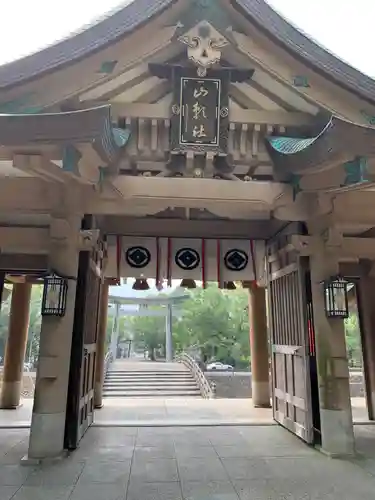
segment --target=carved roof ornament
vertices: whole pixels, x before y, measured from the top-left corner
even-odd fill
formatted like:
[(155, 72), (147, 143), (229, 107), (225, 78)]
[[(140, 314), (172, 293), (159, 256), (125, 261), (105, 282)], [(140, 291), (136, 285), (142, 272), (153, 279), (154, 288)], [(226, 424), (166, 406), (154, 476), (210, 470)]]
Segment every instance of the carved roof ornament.
[(221, 61), (221, 49), (229, 44), (228, 40), (221, 35), (211, 24), (204, 20), (199, 23), (183, 35), (178, 38), (179, 41), (188, 46), (188, 59), (198, 66), (198, 76), (203, 77), (206, 75), (208, 68)]

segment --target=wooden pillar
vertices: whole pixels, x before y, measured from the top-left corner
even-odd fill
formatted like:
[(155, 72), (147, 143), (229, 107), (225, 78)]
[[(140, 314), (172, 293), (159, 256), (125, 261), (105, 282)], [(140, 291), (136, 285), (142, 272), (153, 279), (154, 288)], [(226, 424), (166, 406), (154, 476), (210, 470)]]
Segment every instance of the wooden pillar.
[(367, 399), (369, 415), (370, 420), (375, 420), (375, 300), (374, 296), (375, 284), (375, 277), (371, 276), (362, 276), (359, 281), (358, 292), (358, 305), (363, 346), (364, 372), (365, 374)]
[(105, 347), (107, 324), (108, 309), (109, 289), (109, 283), (106, 279), (101, 286), (100, 304), (97, 339), (96, 358), (95, 383), (94, 394), (94, 405), (97, 409), (103, 407), (103, 388), (105, 373), (104, 374), (105, 365), (104, 367), (106, 351), (105, 353)]
[(63, 317), (47, 316), (43, 317), (40, 338), (39, 354), (34, 401), (29, 442), (28, 456), (24, 458), (24, 463), (36, 463), (44, 459), (53, 459), (62, 455), (64, 450), (64, 438), (71, 351), (77, 282), (79, 250), (77, 246), (79, 232), (81, 227), (81, 216), (73, 214), (68, 216), (54, 217), (51, 222), (51, 230), (50, 265), (60, 275), (69, 277), (67, 294), (66, 311)]
[(266, 299), (265, 288), (259, 287), (256, 283), (251, 283), (249, 290), (249, 312), (250, 334), (251, 367), (252, 387), (252, 399), (254, 407), (270, 408), (270, 400), (269, 358), (268, 343), (266, 305)]
[(338, 275), (339, 269), (338, 261), (334, 251), (326, 251), (323, 243), (310, 259), (312, 292), (316, 348), (316, 354), (318, 378), (322, 450), (332, 456), (339, 456), (352, 455), (355, 448), (349, 382), (349, 372), (346, 348), (344, 320), (340, 319), (330, 319), (326, 316), (324, 304), (324, 290), (322, 282), (333, 276)]
[(2, 387), (0, 399), (0, 408), (5, 409), (16, 409), (20, 403), (23, 375), (23, 368), (28, 334), (31, 292), (33, 286), (29, 283), (15, 283), (13, 287), (9, 322), (8, 335), (5, 351), (5, 355)]

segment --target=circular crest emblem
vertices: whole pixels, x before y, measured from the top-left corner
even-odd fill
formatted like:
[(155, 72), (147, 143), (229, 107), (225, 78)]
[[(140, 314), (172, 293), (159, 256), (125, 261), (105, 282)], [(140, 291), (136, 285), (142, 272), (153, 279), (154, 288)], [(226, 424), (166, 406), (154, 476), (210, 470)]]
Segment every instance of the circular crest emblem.
[(246, 252), (242, 250), (237, 249), (233, 249), (228, 251), (225, 255), (224, 259), (224, 263), (226, 268), (231, 271), (243, 271), (247, 267), (248, 263), (248, 256)]
[(140, 269), (146, 267), (150, 263), (151, 259), (151, 255), (150, 251), (146, 248), (141, 246), (134, 246), (136, 247), (131, 247), (127, 249), (126, 254), (126, 262), (130, 267)]
[(175, 115), (179, 115), (180, 113), (180, 106), (177, 104), (173, 104), (172, 107), (172, 113)]
[(190, 248), (182, 248), (176, 252), (175, 258), (175, 262), (178, 267), (184, 270), (194, 270), (199, 266), (200, 262), (200, 256), (198, 252), (194, 249)]
[(228, 107), (222, 107), (220, 111), (220, 116), (223, 118), (225, 118), (229, 116), (229, 111)]

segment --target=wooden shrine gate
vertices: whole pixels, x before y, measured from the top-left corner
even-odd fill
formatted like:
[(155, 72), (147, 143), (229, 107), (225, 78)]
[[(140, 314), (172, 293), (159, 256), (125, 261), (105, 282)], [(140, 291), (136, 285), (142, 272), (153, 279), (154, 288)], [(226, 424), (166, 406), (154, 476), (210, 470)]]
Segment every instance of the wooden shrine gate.
[(288, 247), (288, 237), (282, 237), (268, 244), (267, 257), (269, 288), (268, 296), (269, 300), (271, 352), (272, 364), (273, 405), (274, 419), (289, 430), (307, 442), (311, 444), (314, 440), (314, 430), (312, 410), (310, 361), (311, 345), (309, 338), (309, 324), (307, 302), (308, 290), (310, 283), (309, 278), (308, 259), (302, 259)]
[(94, 405), (94, 393), (96, 358), (96, 347), (101, 286), (101, 267), (97, 252), (81, 251), (79, 258), (79, 265), (76, 296), (70, 367), (65, 434), (65, 449), (75, 449), (89, 427), (93, 423)]

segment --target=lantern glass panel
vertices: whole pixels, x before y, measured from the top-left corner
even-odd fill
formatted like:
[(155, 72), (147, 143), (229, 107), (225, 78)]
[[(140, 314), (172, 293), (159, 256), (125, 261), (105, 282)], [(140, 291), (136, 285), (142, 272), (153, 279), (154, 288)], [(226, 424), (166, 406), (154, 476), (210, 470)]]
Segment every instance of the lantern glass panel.
[(42, 316), (57, 316), (61, 317), (65, 315), (67, 294), (67, 283), (65, 279), (57, 276), (54, 276), (45, 278), (44, 282), (44, 286), (42, 304)]
[(325, 305), (326, 313), (327, 317), (334, 318), (340, 318), (344, 319), (347, 318), (349, 313), (348, 308), (347, 283), (344, 279), (340, 278), (336, 278), (325, 283)]

